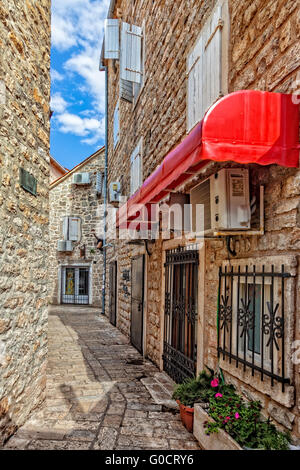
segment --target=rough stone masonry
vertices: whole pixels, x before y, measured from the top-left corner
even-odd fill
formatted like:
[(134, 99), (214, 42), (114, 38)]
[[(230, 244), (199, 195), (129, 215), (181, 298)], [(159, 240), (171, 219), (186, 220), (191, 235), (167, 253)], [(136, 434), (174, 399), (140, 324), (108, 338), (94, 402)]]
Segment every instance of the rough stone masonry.
[[(0, 445), (27, 419), (31, 411), (43, 401), (45, 390), (45, 372), (47, 348), (47, 305), (48, 207), (49, 162), (50, 36), (50, 0), (26, 0), (22, 2), (14, 0), (1, 0), (0, 7), (0, 219), (0, 430)], [(36, 196), (25, 190), (20, 183), (20, 168), (25, 170), (36, 179), (37, 186)]]

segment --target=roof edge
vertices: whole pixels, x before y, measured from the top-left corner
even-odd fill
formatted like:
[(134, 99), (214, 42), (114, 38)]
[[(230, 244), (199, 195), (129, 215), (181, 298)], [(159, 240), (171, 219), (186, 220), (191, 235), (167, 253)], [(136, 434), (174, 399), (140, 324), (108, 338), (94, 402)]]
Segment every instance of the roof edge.
[(95, 152), (80, 163), (74, 167), (65, 174), (53, 181), (50, 185), (50, 190), (52, 189), (62, 182), (74, 173), (74, 172), (83, 167), (91, 160), (96, 157), (100, 155), (99, 154), (103, 152), (105, 148), (105, 146), (103, 146)]

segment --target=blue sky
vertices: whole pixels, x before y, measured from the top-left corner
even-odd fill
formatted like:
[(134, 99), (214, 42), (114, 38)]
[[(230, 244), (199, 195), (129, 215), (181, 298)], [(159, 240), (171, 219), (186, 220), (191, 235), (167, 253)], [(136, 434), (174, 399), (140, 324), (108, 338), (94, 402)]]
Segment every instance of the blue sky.
[(99, 61), (103, 36), (103, 27), (109, 5), (109, 0), (52, 0), (52, 40), (51, 63), (51, 108), (54, 112), (51, 121), (51, 155), (67, 168), (71, 168), (94, 152), (104, 144), (104, 122), (105, 80), (104, 73), (99, 71)]

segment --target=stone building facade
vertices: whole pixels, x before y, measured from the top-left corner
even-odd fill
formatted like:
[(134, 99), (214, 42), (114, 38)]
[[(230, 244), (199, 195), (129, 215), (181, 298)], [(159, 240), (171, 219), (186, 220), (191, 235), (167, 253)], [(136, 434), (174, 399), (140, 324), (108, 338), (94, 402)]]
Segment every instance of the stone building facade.
[[(103, 212), (101, 206), (102, 202), (101, 183), (104, 165), (104, 150), (103, 147), (60, 178), (55, 180), (50, 186), (50, 226), (49, 265), (50, 299), (52, 304), (70, 303), (86, 304), (101, 307), (102, 289), (103, 253), (96, 248), (97, 242), (96, 237), (101, 238), (103, 231), (102, 223)], [(89, 176), (89, 184), (74, 184), (74, 178), (83, 174)], [(62, 248), (62, 252), (58, 250), (58, 243), (71, 238), (71, 249)], [(76, 224), (75, 237), (72, 237), (71, 230), (74, 236), (71, 226), (72, 220)]]
[(3, 0), (0, 6), (0, 210), (1, 217), (0, 232), (1, 247), (0, 255), (0, 444), (8, 438), (28, 417), (32, 410), (39, 406), (44, 399), (46, 379), (48, 283), (47, 279), (48, 231), (49, 206), (48, 202), (49, 176), (50, 52), (50, 0), (18, 2)]
[[(278, 427), (290, 430), (296, 439), (300, 437), (299, 368), (295, 359), (293, 345), (300, 339), (299, 318), (300, 305), (299, 284), (300, 228), (299, 224), (300, 198), (300, 169), (274, 165), (263, 166), (255, 164), (239, 165), (211, 162), (180, 190), (185, 193), (223, 168), (245, 168), (249, 170), (251, 191), (257, 194), (257, 202), (263, 201), (264, 232), (255, 234), (235, 234), (229, 242), (234, 244), (234, 250), (229, 246), (225, 235), (206, 239), (199, 249), (197, 312), (197, 372), (207, 365), (214, 368), (220, 365), (228, 382), (232, 382), (245, 397), (258, 399), (262, 402), (264, 413), (272, 417)], [(175, 2), (169, 0), (158, 2), (117, 0), (110, 3), (109, 18), (142, 27), (143, 74), (142, 85), (136, 89), (134, 84), (134, 97), (126, 101), (121, 97), (120, 60), (102, 60), (108, 69), (109, 130), (108, 137), (108, 183), (121, 182), (121, 194), (126, 198), (131, 196), (131, 169), (133, 151), (141, 141), (141, 178), (138, 186), (151, 175), (167, 154), (189, 134), (187, 60), (218, 3), (198, 0)], [(222, 91), (224, 95), (240, 90), (257, 90), (291, 94), (299, 87), (300, 7), (299, 2), (276, 0), (239, 1), (229, 0), (221, 3), (226, 11), (221, 24), (225, 36), (222, 40)], [(285, 368), (291, 383), (284, 387), (266, 375), (262, 381), (259, 372), (218, 355), (217, 313), (218, 309), (219, 269), (253, 269), (254, 264), (260, 273), (264, 268), (280, 272), (282, 264), (290, 276), (285, 285), (286, 314), (285, 321)], [(144, 256), (142, 312), (140, 350), (163, 370), (164, 354), (166, 294), (165, 263), (169, 250), (191, 245), (192, 241), (184, 239), (156, 240), (150, 247), (140, 241), (134, 244), (116, 237), (109, 240), (113, 246), (107, 249), (106, 315), (110, 314), (113, 299), (116, 310), (116, 324), (124, 333), (133, 338), (134, 293), (136, 278), (132, 276), (133, 260), (140, 256)], [(118, 134), (116, 143), (115, 126), (116, 114), (118, 118)], [(259, 186), (264, 187), (264, 196), (259, 196)], [(115, 280), (110, 277), (116, 262)], [(237, 253), (232, 255), (228, 249)]]

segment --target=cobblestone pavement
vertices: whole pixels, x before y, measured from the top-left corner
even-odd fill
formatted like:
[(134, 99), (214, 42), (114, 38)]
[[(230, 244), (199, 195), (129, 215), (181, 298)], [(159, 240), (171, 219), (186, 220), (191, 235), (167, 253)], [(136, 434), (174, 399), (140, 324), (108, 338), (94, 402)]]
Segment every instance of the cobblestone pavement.
[(173, 383), (150, 362), (146, 360), (129, 344), (129, 340), (108, 322), (107, 318), (99, 317), (94, 308), (62, 307), (52, 307), (49, 316), (49, 345), (47, 391), (47, 397), (44, 407), (33, 415), (30, 419), (6, 444), (6, 449), (70, 449), (123, 450), (182, 449), (199, 449), (198, 445), (191, 434), (181, 424), (178, 411), (166, 408), (153, 399), (145, 385), (159, 375), (170, 395)]

